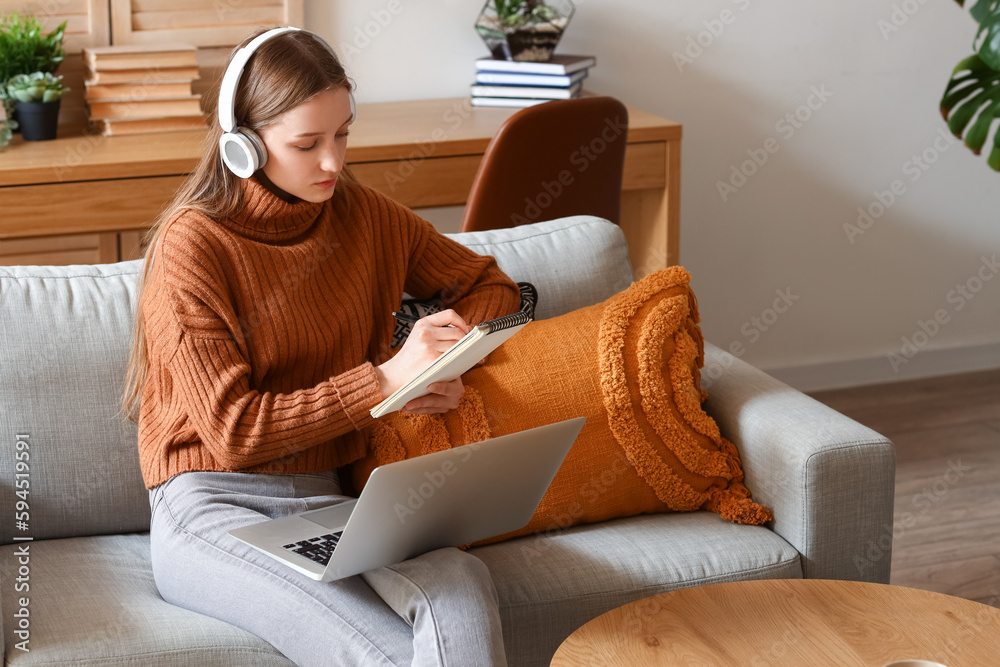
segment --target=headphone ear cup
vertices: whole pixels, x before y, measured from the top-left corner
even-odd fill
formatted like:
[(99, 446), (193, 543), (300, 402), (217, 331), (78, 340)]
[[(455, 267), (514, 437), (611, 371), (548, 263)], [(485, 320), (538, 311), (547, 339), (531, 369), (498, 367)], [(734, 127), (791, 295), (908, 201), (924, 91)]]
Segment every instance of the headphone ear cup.
[(245, 128), (241, 128), (242, 133), (253, 147), (257, 157), (255, 170), (265, 167), (268, 157), (266, 147), (262, 139), (252, 130)]
[(233, 132), (225, 133), (220, 137), (219, 148), (222, 161), (234, 174), (241, 178), (248, 178), (266, 163), (267, 153), (263, 142), (256, 133), (245, 128), (236, 128)]

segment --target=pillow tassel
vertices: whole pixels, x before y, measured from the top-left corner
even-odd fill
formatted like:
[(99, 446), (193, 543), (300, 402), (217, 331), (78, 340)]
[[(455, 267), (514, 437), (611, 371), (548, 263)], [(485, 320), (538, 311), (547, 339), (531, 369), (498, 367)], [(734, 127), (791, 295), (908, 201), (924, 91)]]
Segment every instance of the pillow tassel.
[(770, 509), (753, 501), (749, 496), (749, 491), (743, 483), (733, 480), (726, 489), (713, 488), (709, 492), (709, 499), (704, 508), (718, 514), (723, 518), (734, 523), (754, 525), (760, 525), (774, 519)]

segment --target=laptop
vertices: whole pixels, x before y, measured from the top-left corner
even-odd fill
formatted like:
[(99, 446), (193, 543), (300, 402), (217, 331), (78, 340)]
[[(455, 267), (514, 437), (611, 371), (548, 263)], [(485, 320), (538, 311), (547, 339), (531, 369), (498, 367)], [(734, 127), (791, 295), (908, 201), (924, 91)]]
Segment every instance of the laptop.
[(229, 530), (229, 534), (307, 576), (320, 581), (332, 581), (396, 563), (441, 547), (460, 546), (520, 529), (528, 523), (583, 426), (585, 417), (580, 417), (376, 467), (359, 497), (339, 504)]

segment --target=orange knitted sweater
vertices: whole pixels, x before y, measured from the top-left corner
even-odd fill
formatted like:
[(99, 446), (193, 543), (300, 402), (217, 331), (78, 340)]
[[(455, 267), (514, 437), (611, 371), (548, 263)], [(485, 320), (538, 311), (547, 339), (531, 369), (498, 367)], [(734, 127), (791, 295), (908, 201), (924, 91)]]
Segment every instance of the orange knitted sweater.
[(139, 414), (139, 452), (145, 485), (150, 489), (184, 471), (233, 471), (279, 473), (323, 471), (348, 463), (363, 456), (372, 419), (368, 411), (383, 398), (373, 367), (389, 358), (394, 321), (391, 312), (399, 307), (403, 292), (417, 298), (441, 297), (470, 324), (517, 311), (520, 301), (517, 286), (498, 268), (493, 258), (480, 256), (440, 234), (410, 210), (371, 189), (342, 179), (331, 201), (286, 203), (252, 178), (244, 181), (248, 203), (241, 216), (216, 222), (188, 209), (169, 220), (140, 308), (144, 322), (149, 366)]

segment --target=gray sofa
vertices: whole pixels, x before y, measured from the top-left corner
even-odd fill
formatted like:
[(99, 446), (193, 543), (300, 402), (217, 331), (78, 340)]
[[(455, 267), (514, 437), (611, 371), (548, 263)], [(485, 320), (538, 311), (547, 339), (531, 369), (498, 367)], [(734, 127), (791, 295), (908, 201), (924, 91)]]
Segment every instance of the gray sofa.
[[(119, 391), (128, 355), (139, 261), (105, 265), (56, 267), (0, 267), (0, 595), (5, 665), (287, 665), (291, 663), (261, 639), (233, 626), (169, 605), (159, 597), (151, 572), (148, 549), (149, 504), (139, 471), (136, 426), (117, 417)], [(587, 620), (630, 601), (672, 589), (742, 579), (806, 577), (888, 582), (892, 532), (894, 453), (890, 441), (708, 344), (704, 384), (710, 395), (706, 408), (741, 452), (748, 486), (757, 500), (774, 509), (773, 526), (738, 526), (707, 512), (644, 515), (518, 539), (472, 550), (489, 566), (499, 592), (508, 657), (511, 665), (546, 665), (562, 640)], [(574, 217), (499, 231), (453, 235), (479, 253), (494, 255), (513, 279), (535, 283), (541, 295), (537, 318), (549, 317), (602, 300), (626, 287), (633, 278), (620, 228), (597, 218)]]

